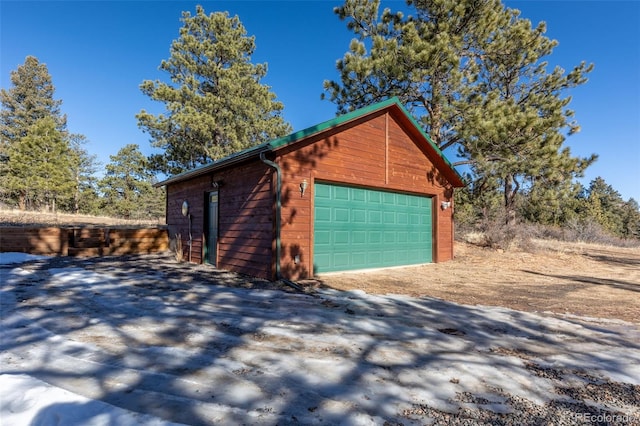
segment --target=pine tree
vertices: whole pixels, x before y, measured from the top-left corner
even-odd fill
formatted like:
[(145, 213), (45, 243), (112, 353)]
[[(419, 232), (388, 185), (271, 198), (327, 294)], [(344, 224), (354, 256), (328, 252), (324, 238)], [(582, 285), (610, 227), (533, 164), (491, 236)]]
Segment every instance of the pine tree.
[(350, 111), (396, 95), (400, 100), (418, 120), (435, 143), (442, 149), (461, 143), (458, 129), (466, 103), (461, 100), (467, 84), (476, 80), (478, 72), (476, 61), (478, 55), (477, 40), (489, 37), (502, 8), (500, 0), (466, 0), (406, 1), (414, 14), (406, 16), (401, 11), (393, 12), (389, 9), (379, 12), (380, 0), (346, 0), (344, 6), (335, 8), (336, 13), (356, 35), (344, 57), (338, 61), (337, 66), (341, 81), (324, 81), (325, 92), (322, 96), (337, 104), (339, 114)]
[(104, 209), (106, 213), (128, 219), (144, 219), (161, 217), (164, 212), (164, 197), (162, 191), (153, 187), (154, 175), (149, 169), (148, 159), (140, 152), (138, 144), (128, 144), (119, 150), (115, 156), (110, 156), (111, 162), (105, 166), (106, 173), (98, 185), (103, 195)]
[(46, 65), (41, 63), (34, 56), (26, 56), (25, 63), (10, 73), (12, 88), (0, 90), (0, 99), (2, 107), (0, 115), (0, 196), (5, 202), (17, 203), (24, 208), (26, 201), (24, 192), (18, 193), (13, 192), (9, 189), (16, 186), (9, 183), (11, 167), (15, 167), (15, 160), (13, 165), (9, 165), (9, 151), (21, 152), (25, 150), (14, 146), (16, 144), (28, 135), (28, 131), (40, 120), (47, 118), (54, 120), (54, 128), (64, 137), (66, 133), (66, 117), (60, 113), (60, 106), (62, 101), (53, 99), (55, 90)]
[(584, 187), (579, 183), (568, 180), (561, 182), (546, 182), (540, 179), (522, 193), (522, 198), (519, 209), (520, 216), (528, 222), (546, 225), (561, 226), (567, 223), (577, 220), (581, 205), (580, 197), (584, 191)]
[(508, 9), (498, 0), (419, 0), (407, 2), (416, 15), (405, 16), (400, 12), (393, 13), (387, 8), (379, 15), (379, 1), (347, 0), (336, 12), (358, 36), (351, 43), (350, 50), (338, 64), (341, 82), (325, 81), (325, 90), (341, 112), (357, 108), (380, 99), (396, 95), (410, 109), (441, 149), (456, 148), (463, 160), (453, 165), (469, 164), (474, 180), (487, 181), (499, 180), (506, 221), (510, 225), (515, 221), (516, 202), (521, 190), (538, 182), (555, 185), (579, 176), (597, 157), (575, 158), (564, 145), (565, 133), (571, 134), (579, 130), (567, 106), (571, 98), (564, 97), (566, 90), (583, 84), (592, 67), (582, 63), (567, 74), (559, 67), (548, 73), (545, 58), (551, 54), (557, 42), (545, 38), (545, 26), (542, 22), (535, 28), (515, 10)]
[(151, 157), (153, 169), (164, 173), (175, 174), (274, 138), (290, 133), (290, 126), (284, 122), (281, 116), (283, 105), (276, 100), (269, 87), (259, 82), (267, 73), (267, 64), (253, 65), (250, 61), (255, 48), (255, 37), (248, 37), (246, 30), (237, 16), (231, 17), (226, 13), (217, 12), (207, 15), (202, 7), (198, 6), (194, 17), (188, 12), (183, 13), (179, 38), (172, 43), (170, 59), (162, 61), (160, 69), (168, 73), (172, 83), (146, 80), (141, 85), (141, 91), (152, 99), (165, 103), (166, 114), (153, 115), (143, 110), (137, 115), (139, 126), (151, 136), (152, 146), (162, 149), (165, 153)]
[(600, 176), (591, 181), (587, 191), (585, 211), (588, 219), (597, 222), (600, 226), (611, 234), (619, 236), (624, 236), (625, 203), (620, 194)]
[(624, 204), (622, 210), (622, 236), (625, 238), (631, 238), (640, 239), (640, 206), (632, 197), (626, 202)]
[(1, 89), (0, 98), (2, 105), (2, 110), (0, 114), (0, 132), (2, 139), (2, 144), (5, 145), (26, 136), (28, 129), (40, 119), (50, 117), (54, 119), (58, 131), (64, 132), (66, 128), (66, 116), (62, 115), (60, 111), (61, 100), (54, 100), (55, 89), (46, 65), (41, 63), (34, 56), (27, 56), (24, 64), (19, 66), (16, 70), (11, 72), (10, 78), (13, 86), (9, 90)]
[(73, 134), (69, 136), (71, 152), (71, 172), (75, 182), (72, 201), (69, 210), (75, 213), (95, 213), (95, 205), (97, 197), (97, 180), (95, 176), (96, 171), (99, 164), (96, 156), (89, 153), (84, 146), (88, 142), (86, 136), (79, 134)]
[(56, 127), (56, 123), (52, 117), (45, 117), (35, 122), (32, 126), (28, 128), (25, 136), (9, 146), (8, 153), (8, 158), (4, 182), (8, 190), (19, 195), (19, 206), (22, 210), (28, 207), (35, 208), (45, 208), (50, 211), (56, 211), (58, 202), (71, 198), (75, 182), (71, 172), (73, 157), (68, 143), (64, 136)]
[(507, 9), (503, 15), (502, 23), (489, 39), (481, 40), (478, 46), (483, 53), (478, 65), (480, 71), (478, 81), (470, 86), (466, 100), (469, 106), (463, 120), (461, 133), (465, 142), (458, 152), (470, 161), (478, 175), (487, 174), (497, 177), (501, 182), (507, 223), (514, 224), (516, 217), (516, 198), (523, 186), (542, 184), (545, 190), (554, 189), (559, 199), (570, 197), (570, 184), (576, 177), (582, 177), (584, 170), (597, 159), (596, 154), (586, 158), (573, 157), (568, 147), (563, 146), (566, 134), (571, 135), (580, 129), (573, 119), (574, 112), (566, 108), (572, 98), (563, 96), (565, 92), (586, 82), (586, 74), (593, 68), (583, 62), (567, 74), (559, 66), (549, 72), (544, 58), (550, 56), (557, 42), (545, 37), (546, 27), (543, 23), (532, 29), (530, 21), (519, 18), (519, 11)]

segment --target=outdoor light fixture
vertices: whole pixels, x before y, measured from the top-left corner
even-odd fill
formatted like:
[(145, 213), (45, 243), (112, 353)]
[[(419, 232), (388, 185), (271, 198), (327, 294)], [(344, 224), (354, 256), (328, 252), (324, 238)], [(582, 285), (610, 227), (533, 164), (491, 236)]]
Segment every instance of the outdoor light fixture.
[(442, 210), (446, 210), (446, 209), (450, 208), (451, 204), (451, 202), (449, 201), (445, 201), (441, 202), (441, 208)]
[(189, 229), (188, 227), (189, 237), (188, 243), (189, 247), (189, 262), (191, 262), (192, 254), (193, 239), (192, 238), (192, 216), (189, 211), (191, 209), (187, 200), (183, 200), (182, 207), (181, 211), (183, 216), (188, 217)]
[(300, 183), (300, 187), (301, 197), (305, 195), (304, 194), (308, 186), (307, 180), (305, 179)]

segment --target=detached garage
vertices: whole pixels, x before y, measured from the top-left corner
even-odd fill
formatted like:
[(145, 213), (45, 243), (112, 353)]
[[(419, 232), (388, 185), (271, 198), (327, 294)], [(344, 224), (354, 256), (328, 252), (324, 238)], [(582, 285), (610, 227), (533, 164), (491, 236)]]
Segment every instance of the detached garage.
[(321, 273), (447, 261), (453, 258), (453, 189), (463, 185), (459, 175), (397, 99), (394, 98), (347, 114), (276, 140), (265, 143), (158, 183), (167, 189), (167, 222), (171, 238), (176, 247), (181, 247), (183, 258), (196, 263), (208, 263), (220, 268), (270, 279), (302, 279)]

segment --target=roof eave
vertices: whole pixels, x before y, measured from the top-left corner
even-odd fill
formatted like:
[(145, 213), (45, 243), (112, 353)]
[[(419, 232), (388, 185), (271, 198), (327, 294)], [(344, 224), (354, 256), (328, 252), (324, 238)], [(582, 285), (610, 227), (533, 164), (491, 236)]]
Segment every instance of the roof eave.
[(220, 169), (226, 167), (245, 161), (254, 157), (258, 157), (261, 152), (266, 152), (271, 150), (269, 144), (261, 144), (256, 146), (232, 155), (219, 160), (179, 174), (154, 184), (153, 187), (160, 187), (165, 186), (204, 175)]
[(395, 104), (399, 105), (399, 101), (397, 97), (393, 97), (384, 101), (365, 107), (344, 114), (325, 121), (316, 125), (274, 140), (268, 143), (271, 146), (272, 150), (276, 150), (316, 135), (331, 129), (350, 123), (374, 112), (386, 109)]

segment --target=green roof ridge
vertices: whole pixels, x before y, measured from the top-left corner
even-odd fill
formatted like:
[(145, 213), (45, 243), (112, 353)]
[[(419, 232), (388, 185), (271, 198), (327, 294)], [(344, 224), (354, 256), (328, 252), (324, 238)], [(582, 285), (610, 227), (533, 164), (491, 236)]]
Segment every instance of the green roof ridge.
[(273, 149), (279, 148), (310, 136), (340, 125), (368, 114), (379, 109), (385, 108), (393, 104), (397, 104), (401, 106), (397, 97), (393, 97), (388, 99), (347, 113), (333, 118), (313, 126), (301, 130), (271, 141), (267, 143)]

